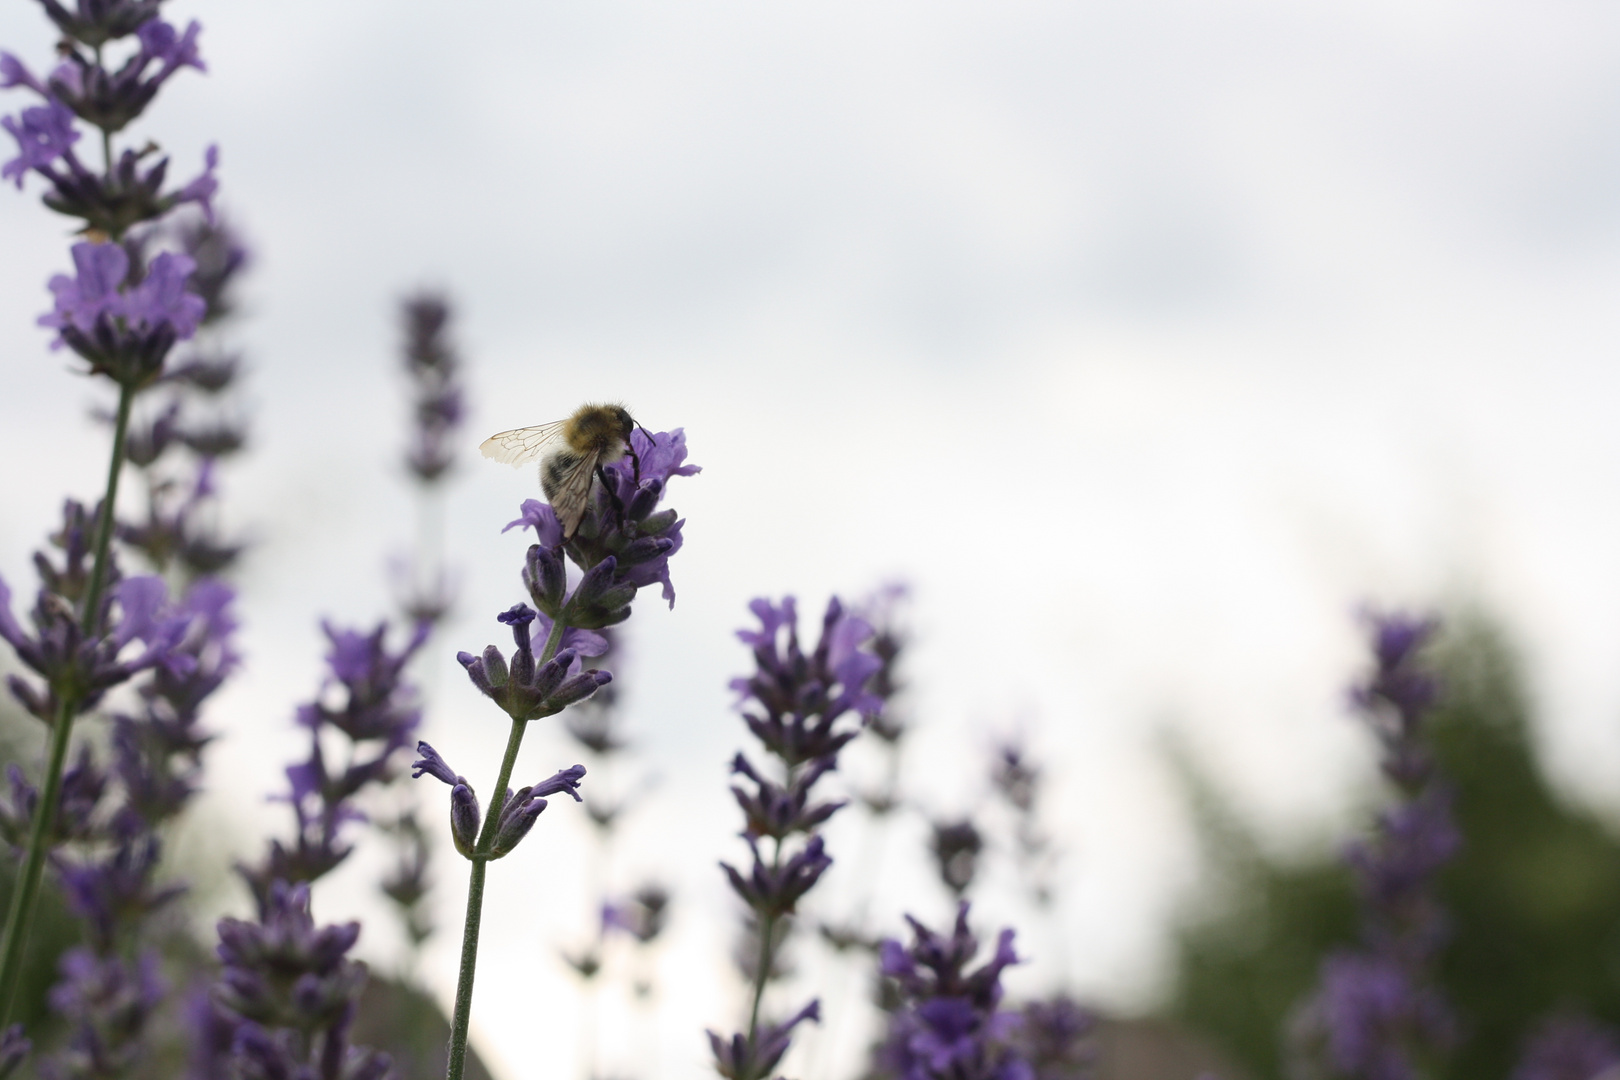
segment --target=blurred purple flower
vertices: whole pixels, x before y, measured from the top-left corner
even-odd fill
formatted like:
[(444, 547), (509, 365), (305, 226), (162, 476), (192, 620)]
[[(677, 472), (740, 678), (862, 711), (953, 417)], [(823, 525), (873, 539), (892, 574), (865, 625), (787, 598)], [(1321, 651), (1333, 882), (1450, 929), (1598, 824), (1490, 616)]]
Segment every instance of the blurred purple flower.
[(792, 1029), (806, 1020), (820, 1022), (820, 1000), (812, 1000), (809, 1004), (783, 1022), (774, 1024), (761, 1024), (752, 1039), (739, 1033), (727, 1040), (712, 1030), (707, 1032), (718, 1073), (729, 1080), (758, 1080), (770, 1076), (790, 1046)]
[(217, 954), (223, 966), (213, 999), (236, 1024), (230, 1052), (232, 1075), (272, 1078), (343, 1076), (344, 1080), (376, 1080), (390, 1073), (388, 1056), (348, 1045), (347, 1037), (366, 978), (365, 965), (346, 958), (361, 933), (358, 922), (317, 928), (310, 912), (308, 886), (274, 881), (266, 893), (257, 923), (228, 918), (219, 921)]
[(1611, 1080), (1620, 1074), (1620, 1033), (1611, 1027), (1582, 1016), (1561, 1016), (1545, 1022), (1530, 1039), (1520, 1062), (1512, 1074), (1511, 1080)]
[(1463, 840), (1451, 816), (1450, 788), (1435, 773), (1427, 744), (1427, 721), (1439, 684), (1419, 655), (1438, 627), (1434, 620), (1391, 615), (1367, 617), (1374, 670), (1351, 690), (1351, 700), (1380, 741), (1382, 770), (1398, 797), (1377, 816), (1371, 836), (1348, 847), (1345, 859), (1355, 874), (1362, 907), (1362, 946), (1332, 953), (1321, 965), (1317, 989), (1298, 1007), (1290, 1036), (1300, 1069), (1324, 1068), (1332, 1075), (1367, 1080), (1411, 1080), (1429, 1074), (1430, 1064), (1454, 1044), (1456, 1024), (1431, 970), (1447, 932), (1447, 920), (1435, 893), (1437, 875), (1459, 849)]
[(32, 1048), (32, 1042), (25, 1036), (23, 1024), (17, 1023), (0, 1030), (0, 1080), (10, 1075), (26, 1058)]
[[(24, 178), (29, 171), (47, 172), (58, 159), (69, 153), (81, 134), (74, 129), (73, 111), (53, 96), (45, 105), (23, 109), (19, 118), (0, 117), (0, 125), (15, 138), (18, 144), (18, 155), (0, 167), (0, 179), (12, 180), (18, 189), (22, 188)], [(14, 58), (5, 53), (2, 61), (9, 61), (7, 85), (18, 85), (9, 79), (13, 73), (27, 73)]]
[(991, 958), (972, 971), (967, 970), (979, 951), (979, 943), (968, 927), (969, 904), (961, 903), (950, 937), (935, 932), (908, 916), (914, 939), (909, 949), (891, 938), (880, 947), (881, 972), (898, 985), (901, 1007), (894, 1013), (879, 1058), (886, 1069), (903, 1080), (1033, 1080), (1033, 1069), (1007, 1039), (1019, 1023), (1015, 1014), (998, 1012), (1002, 994), (1000, 979), (1004, 968), (1020, 961), (1012, 947), (1013, 930), (1002, 930)]
[(747, 837), (752, 857), (752, 870), (746, 877), (728, 863), (721, 863), (734, 892), (753, 910), (762, 917), (776, 918), (793, 913), (800, 898), (815, 885), (833, 860), (825, 854), (823, 838), (813, 834), (803, 848), (786, 859), (763, 860), (753, 837)]
[(452, 464), (452, 441), (465, 416), (464, 391), (460, 381), (459, 360), (445, 333), (452, 313), (447, 299), (439, 294), (423, 293), (405, 300), (401, 307), (405, 326), (405, 365), (413, 390), (412, 426), (406, 456), (407, 466), (420, 482), (430, 484), (441, 480)]
[(53, 1012), (71, 1027), (67, 1045), (48, 1062), (50, 1075), (62, 1078), (98, 1078), (130, 1074), (144, 1054), (143, 1031), (167, 992), (158, 970), (158, 955), (148, 950), (131, 959), (120, 956), (100, 956), (88, 949), (74, 948), (63, 954), (58, 963), (61, 977), (48, 996)]
[(737, 637), (754, 650), (756, 674), (732, 680), (731, 688), (737, 692), (746, 724), (770, 750), (791, 765), (835, 754), (857, 734), (858, 729), (837, 730), (836, 724), (846, 713), (855, 712), (863, 718), (880, 711), (882, 702), (866, 688), (869, 678), (882, 667), (880, 659), (860, 647), (872, 637), (871, 626), (845, 610), (836, 597), (830, 600), (822, 622), (822, 634), (814, 650), (806, 655), (799, 643), (795, 600), (787, 596), (778, 606), (763, 598), (749, 604), (762, 629), (737, 631)]
[[(241, 864), (236, 867), (264, 905), (275, 883), (305, 883), (323, 876), (347, 858), (353, 847), (342, 838), (345, 824), (365, 818), (354, 799), (365, 787), (394, 779), (397, 752), (411, 746), (421, 715), (415, 686), (405, 679), (405, 667), (426, 638), (427, 627), (419, 625), (399, 650), (388, 647), (386, 622), (367, 634), (322, 623), (328, 642), (326, 684), (313, 700), (296, 708), (296, 722), (309, 731), (309, 757), (286, 768), (288, 793), (276, 797), (293, 808), (296, 830), (291, 847), (273, 839), (264, 860), (256, 866)], [(323, 743), (332, 729), (344, 735), (349, 745), (342, 769), (329, 767)]]
[[(58, 691), (70, 688), (81, 710), (93, 707), (108, 689), (130, 679), (135, 674), (161, 665), (180, 673), (189, 670), (195, 661), (176, 650), (191, 620), (168, 604), (166, 584), (157, 577), (133, 577), (120, 580), (106, 591), (100, 624), (108, 628), (102, 636), (85, 636), (70, 602), (47, 586), (39, 591), (31, 617), (33, 633), (26, 632), (11, 613), (9, 586), (0, 578), (0, 639), (10, 644), (20, 660), (46, 680), (42, 692), (16, 675), (7, 680), (13, 693), (26, 708), (47, 722), (53, 722)], [(128, 646), (138, 643), (142, 648), (131, 656)]]

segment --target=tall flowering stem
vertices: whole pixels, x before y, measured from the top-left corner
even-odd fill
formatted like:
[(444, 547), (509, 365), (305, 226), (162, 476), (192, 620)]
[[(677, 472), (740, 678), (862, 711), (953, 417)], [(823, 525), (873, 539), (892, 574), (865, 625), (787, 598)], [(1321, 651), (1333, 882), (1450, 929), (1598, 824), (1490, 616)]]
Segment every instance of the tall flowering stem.
[(1417, 1080), (1434, 1074), (1434, 1067), (1455, 1038), (1455, 1020), (1434, 979), (1433, 965), (1447, 935), (1447, 919), (1436, 895), (1436, 876), (1458, 851), (1462, 840), (1452, 819), (1450, 789), (1435, 767), (1425, 729), (1439, 686), (1420, 655), (1437, 628), (1433, 621), (1395, 615), (1369, 618), (1374, 667), (1366, 679), (1352, 688), (1351, 699), (1380, 742), (1381, 770), (1395, 792), (1395, 800), (1378, 815), (1372, 836), (1349, 847), (1345, 856), (1356, 877), (1363, 915), (1362, 944), (1330, 954), (1322, 964), (1318, 988), (1299, 1010), (1294, 1021), (1294, 1050), (1300, 1075), (1341, 1077), (1353, 1080)]
[[(256, 898), (256, 920), (223, 919), (216, 926), (222, 972), (208, 995), (193, 1003), (193, 1076), (317, 1077), (347, 1080), (380, 1080), (391, 1070), (388, 1057), (350, 1044), (348, 1035), (367, 976), (364, 965), (345, 957), (360, 935), (358, 922), (317, 928), (310, 910), (309, 885), (335, 869), (353, 851), (345, 827), (365, 818), (358, 805), (361, 793), (398, 777), (398, 753), (409, 746), (420, 720), (415, 689), (404, 673), (426, 635), (421, 626), (398, 648), (389, 647), (386, 623), (366, 632), (325, 625), (327, 677), (319, 693), (296, 710), (296, 722), (309, 732), (309, 758), (286, 767), (287, 793), (275, 797), (291, 806), (296, 833), (288, 843), (272, 840), (260, 862), (236, 867)], [(345, 741), (347, 752), (341, 764), (327, 759)]]
[[(471, 863), (447, 1073), (449, 1080), (461, 1080), (464, 1070), (488, 863), (512, 852), (547, 805), (545, 796), (565, 792), (574, 797), (585, 770), (576, 765), (515, 793), (508, 787), (528, 723), (563, 711), (612, 681), (610, 672), (584, 668), (583, 658), (603, 655), (608, 643), (595, 631), (626, 621), (639, 588), (658, 583), (671, 608), (675, 598), (667, 563), (682, 545), (682, 521), (673, 509), (658, 509), (671, 478), (697, 474), (698, 466), (688, 464), (683, 430), (655, 433), (635, 430), (625, 459), (604, 465), (578, 528), (567, 538), (551, 506), (527, 499), (518, 518), (505, 528), (533, 528), (538, 542), (528, 547), (521, 577), (534, 607), (519, 602), (500, 614), (497, 621), (511, 628), (515, 649), (509, 657), (492, 644), (480, 654), (457, 654), (472, 683), (508, 716), (509, 732), (488, 812), (482, 814), (474, 788), (429, 745), (420, 742), (414, 776), (431, 776), (449, 785), (452, 834), (458, 852)], [(570, 589), (569, 562), (580, 574)], [(537, 635), (543, 643), (537, 655), (532, 643)]]
[[(74, 721), (79, 710), (81, 697), (71, 692), (59, 693), (51, 731), (41, 795), (0, 940), (0, 1024), (10, 1019), (22, 959), (61, 793), (61, 785)], [(105, 491), (97, 517), (94, 557), (79, 624), (82, 637), (97, 636), (97, 617), (107, 577), (108, 557), (113, 521), (112, 508), (116, 500), (134, 388), (121, 386)]]
[[(746, 819), (743, 834), (753, 862), (747, 874), (726, 862), (721, 864), (735, 894), (749, 908), (745, 939), (751, 943), (752, 989), (747, 1029), (728, 1038), (708, 1032), (717, 1071), (729, 1080), (762, 1080), (773, 1071), (790, 1046), (793, 1027), (807, 1019), (820, 1019), (820, 1001), (813, 1001), (782, 1023), (761, 1020), (767, 987), (775, 971), (786, 930), (799, 902), (832, 863), (819, 830), (846, 803), (818, 799), (813, 788), (822, 777), (836, 767), (839, 752), (857, 736), (868, 719), (880, 712), (883, 701), (867, 688), (883, 662), (867, 647), (873, 636), (872, 626), (833, 598), (826, 607), (817, 644), (807, 652), (800, 643), (796, 601), (789, 596), (779, 604), (759, 598), (749, 606), (761, 626), (739, 631), (737, 636), (754, 651), (755, 673), (732, 681), (746, 725), (777, 766), (763, 771), (739, 751), (730, 770), (753, 787), (738, 786), (731, 789)], [(772, 844), (768, 859), (759, 849), (762, 839)]]
[[(194, 21), (182, 32), (163, 20), (151, 0), (113, 0), (68, 10), (53, 3), (45, 9), (62, 33), (58, 65), (42, 79), (13, 54), (0, 52), (0, 88), (24, 88), (41, 102), (0, 120), (0, 125), (17, 141), (18, 155), (0, 167), (0, 177), (21, 187), (30, 173), (45, 180), (44, 204), (53, 211), (78, 219), (87, 241), (72, 247), (76, 276), (56, 275), (49, 283), (56, 307), (38, 321), (58, 332), (56, 347), (67, 346), (89, 363), (91, 373), (109, 378), (118, 386), (113, 445), (93, 542), (94, 560), (81, 595), (77, 631), (82, 638), (100, 637), (116, 501), (132, 404), (137, 393), (159, 377), (171, 346), (193, 334), (206, 305), (185, 286), (196, 263), (187, 255), (165, 252), (133, 271), (123, 242), (131, 229), (157, 220), (181, 204), (195, 203), (211, 216), (218, 150), (209, 148), (204, 172), (180, 188), (166, 188), (167, 157), (152, 161), (150, 151), (125, 150), (115, 158), (112, 137), (143, 113), (165, 82), (182, 68), (204, 69), (196, 46), (201, 27)], [(46, 856), (52, 837), (73, 724), (88, 695), (85, 689), (65, 680), (51, 689), (56, 699), (44, 781), (0, 942), (0, 1024), (10, 1015)], [(76, 153), (81, 123), (99, 131), (104, 160), (99, 173), (85, 165)], [(136, 49), (116, 70), (102, 64), (105, 44), (134, 36)]]

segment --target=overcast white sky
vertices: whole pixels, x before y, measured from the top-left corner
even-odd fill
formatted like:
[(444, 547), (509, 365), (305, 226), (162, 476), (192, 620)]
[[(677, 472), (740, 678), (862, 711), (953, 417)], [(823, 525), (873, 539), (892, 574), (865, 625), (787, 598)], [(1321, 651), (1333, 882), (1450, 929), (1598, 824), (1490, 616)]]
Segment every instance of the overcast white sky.
[[(200, 17), (209, 75), (177, 77), (137, 135), (159, 139), (187, 175), (209, 141), (222, 144), (223, 202), (259, 253), (239, 337), (253, 362), (254, 451), (227, 479), (234, 513), (260, 540), (241, 577), (250, 668), (219, 701), (210, 816), (252, 841), (276, 815), (258, 801), (295, 750), (289, 712), (318, 679), (317, 615), (367, 621), (389, 606), (382, 562), (410, 542), (393, 304), (410, 287), (439, 283), (454, 292), (475, 410), (450, 535), (466, 574), (463, 615), (440, 651), (430, 739), (486, 788), (505, 728), (466, 684), (450, 655), (499, 639), (491, 616), (517, 599), (522, 539), (498, 534), (534, 480), (469, 455), (485, 433), (559, 417), (585, 398), (624, 399), (650, 427), (685, 426), (702, 473), (671, 492), (689, 521), (674, 613), (640, 604), (626, 681), (646, 760), (664, 779), (621, 862), (674, 880), (682, 902), (663, 972), (671, 1001), (657, 1046), (624, 1043), (625, 1070), (658, 1055), (665, 1076), (702, 1072), (701, 1025), (729, 1023), (737, 1004), (717, 959), (728, 910), (714, 859), (738, 851), (721, 766), (743, 734), (723, 686), (746, 658), (730, 636), (752, 594), (855, 595), (897, 574), (916, 584), (916, 790), (940, 812), (971, 806), (981, 794), (985, 730), (1024, 723), (1058, 785), (1048, 809), (1068, 845), (1062, 955), (1032, 927), (1026, 985), (1069, 983), (1123, 1008), (1147, 1003), (1163, 978), (1163, 931), (1195, 872), (1182, 809), (1160, 759), (1161, 732), (1173, 727), (1279, 844), (1326, 835), (1365, 789), (1368, 755), (1338, 696), (1358, 657), (1355, 605), (1476, 601), (1509, 622), (1528, 659), (1556, 768), (1576, 790), (1613, 804), (1620, 764), (1620, 425), (1613, 423), (1620, 296), (1620, 10), (1599, 0), (915, 2), (401, 2), (231, 4), (176, 0), (171, 18)], [(1, 454), (7, 461), (0, 572), (17, 584), (64, 491), (93, 492), (106, 438), (84, 418), (95, 394), (33, 326), (68, 239), (32, 185), (0, 197)], [(519, 856), (494, 868), (475, 1027), (509, 1080), (566, 1075), (578, 1014), (551, 949), (584, 923), (575, 810), (556, 806)], [(0, 8), (0, 43), (44, 66), (52, 40), (33, 4)], [(371, 912), (362, 864), (317, 894), (324, 918)], [(572, 759), (558, 740), (536, 732), (520, 769), (538, 776)], [(423, 976), (449, 997), (455, 933), (430, 950)], [(918, 878), (879, 907), (943, 911)], [(458, 924), (460, 868), (445, 865), (443, 923)], [(378, 923), (362, 944), (387, 967), (393, 938)], [(1018, 914), (991, 890), (985, 922)], [(827, 1055), (798, 1067), (831, 1080)]]

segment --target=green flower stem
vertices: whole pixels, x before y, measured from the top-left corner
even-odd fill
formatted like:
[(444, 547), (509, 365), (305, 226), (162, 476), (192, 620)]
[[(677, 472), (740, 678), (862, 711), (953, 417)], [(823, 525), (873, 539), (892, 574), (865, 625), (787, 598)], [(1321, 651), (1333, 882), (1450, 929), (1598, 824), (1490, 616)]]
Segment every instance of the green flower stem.
[[(461, 1080), (464, 1074), (481, 917), (481, 910), (489, 852), (493, 846), (502, 805), (528, 721), (513, 719), (507, 745), (484, 823), (474, 848), (471, 867), (447, 1071), (447, 1080)], [(554, 622), (536, 666), (542, 665), (554, 658), (560, 646), (566, 625), (559, 619)]]
[[(16, 880), (0, 945), (0, 1025), (10, 1021), (45, 860), (54, 825), (67, 753), (81, 695), (59, 687), (46, 772), (21, 869)], [(110, 543), (115, 517), (114, 512), (132, 402), (136, 392), (132, 385), (121, 386), (105, 493), (98, 518), (93, 565), (80, 616), (80, 629), (87, 639), (100, 631), (97, 620), (106, 582)]]
[[(748, 1042), (751, 1047), (755, 1044), (764, 994), (774, 960), (774, 940), (777, 918), (775, 914), (767, 914), (761, 920), (759, 926), (759, 958), (754, 983), (748, 1033)], [(772, 864), (773, 874), (780, 868), (783, 844), (779, 837), (775, 842)]]
[[(759, 960), (754, 982), (748, 1032), (748, 1043), (751, 1050), (756, 1047), (761, 1009), (771, 970), (774, 964), (774, 941), (778, 916), (769, 913), (760, 920)], [(783, 839), (778, 837), (775, 841), (772, 859), (773, 877), (780, 869), (785, 845)], [(785, 787), (791, 788), (798, 768), (790, 764), (787, 768)]]

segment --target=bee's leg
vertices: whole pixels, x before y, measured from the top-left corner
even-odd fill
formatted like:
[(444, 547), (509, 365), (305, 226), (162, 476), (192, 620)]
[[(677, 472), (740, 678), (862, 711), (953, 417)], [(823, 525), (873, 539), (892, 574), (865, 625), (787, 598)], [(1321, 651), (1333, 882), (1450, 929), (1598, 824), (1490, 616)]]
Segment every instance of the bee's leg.
[(625, 507), (615, 491), (615, 486), (610, 481), (602, 465), (598, 464), (595, 471), (598, 479), (607, 494), (614, 509), (617, 522), (622, 525), (625, 518)]

